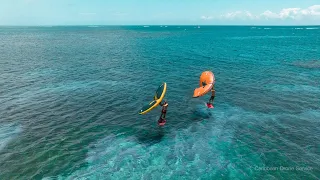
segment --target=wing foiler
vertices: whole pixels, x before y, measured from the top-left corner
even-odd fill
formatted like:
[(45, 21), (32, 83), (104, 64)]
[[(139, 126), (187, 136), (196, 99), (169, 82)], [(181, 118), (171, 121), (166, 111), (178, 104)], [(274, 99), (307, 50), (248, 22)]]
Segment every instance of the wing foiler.
[(194, 91), (193, 98), (197, 98), (206, 94), (211, 90), (215, 82), (215, 78), (213, 73), (210, 71), (205, 71), (201, 74), (199, 83), (200, 87), (196, 88)]
[(167, 87), (167, 85), (165, 82), (161, 84), (156, 91), (155, 95), (154, 96), (154, 100), (152, 101), (148, 104), (142, 107), (140, 111), (139, 110), (139, 114), (145, 114), (149, 112), (153, 109), (158, 106), (163, 99), (165, 95)]

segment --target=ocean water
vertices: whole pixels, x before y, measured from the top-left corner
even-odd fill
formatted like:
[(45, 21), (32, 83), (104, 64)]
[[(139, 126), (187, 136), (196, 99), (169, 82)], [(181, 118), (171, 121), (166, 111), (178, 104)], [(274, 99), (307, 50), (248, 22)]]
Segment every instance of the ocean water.
[[(56, 27), (0, 27), (0, 179), (260, 179), (320, 179), (320, 27), (301, 27), (203, 26), (199, 28), (191, 26), (149, 26), (124, 26)], [(155, 91), (162, 82), (167, 82), (168, 87), (166, 97), (169, 103), (166, 126), (157, 127), (157, 121), (160, 115), (160, 106), (146, 115), (137, 115), (140, 108), (152, 99)], [(207, 69), (213, 71), (216, 77), (215, 109), (207, 109), (204, 104), (210, 96), (192, 99), (193, 89), (197, 87), (200, 74)]]

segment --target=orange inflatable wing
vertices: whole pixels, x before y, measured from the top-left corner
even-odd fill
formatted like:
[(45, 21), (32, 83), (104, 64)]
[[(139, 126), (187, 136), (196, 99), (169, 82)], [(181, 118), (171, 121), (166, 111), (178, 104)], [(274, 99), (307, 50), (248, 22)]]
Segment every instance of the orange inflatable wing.
[(201, 74), (199, 83), (200, 87), (202, 87), (208, 84), (211, 84), (215, 82), (215, 78), (213, 73), (210, 71), (205, 71)]
[(195, 89), (194, 92), (193, 98), (199, 97), (204, 95), (210, 91), (212, 87), (215, 82), (215, 78), (213, 73), (210, 71), (205, 71), (201, 74), (199, 84), (200, 87)]
[(208, 85), (201, 87), (197, 88), (194, 90), (194, 94), (193, 96), (194, 98), (202, 96), (209, 92), (212, 88), (213, 85), (212, 84), (208, 84)]

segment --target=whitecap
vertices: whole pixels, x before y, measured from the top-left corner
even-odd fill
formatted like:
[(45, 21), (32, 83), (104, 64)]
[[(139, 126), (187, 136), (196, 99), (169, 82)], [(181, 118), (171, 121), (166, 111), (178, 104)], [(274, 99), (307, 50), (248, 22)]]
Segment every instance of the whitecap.
[(314, 27), (312, 28), (307, 28), (305, 29), (311, 30), (316, 29), (320, 29), (315, 27)]
[(320, 61), (318, 60), (310, 60), (306, 61), (296, 61), (292, 62), (292, 65), (299, 67), (311, 69), (316, 69), (320, 68)]
[(303, 112), (300, 114), (300, 117), (308, 120), (309, 121), (314, 121), (319, 122), (320, 120), (320, 111), (314, 110), (307, 110)]
[(286, 84), (288, 85), (280, 84), (274, 84), (276, 85), (272, 85), (266, 86), (266, 88), (276, 92), (303, 92), (316, 93), (320, 93), (320, 88), (318, 87), (307, 85), (294, 85)]
[(6, 124), (1, 124), (0, 129), (0, 150), (1, 150), (7, 146), (22, 130), (23, 129), (19, 126), (13, 123), (10, 123)]

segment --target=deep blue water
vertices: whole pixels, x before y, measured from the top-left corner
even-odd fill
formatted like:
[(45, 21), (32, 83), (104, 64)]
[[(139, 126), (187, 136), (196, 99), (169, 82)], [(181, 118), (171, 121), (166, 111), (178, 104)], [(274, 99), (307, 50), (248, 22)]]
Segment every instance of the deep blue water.
[[(320, 174), (320, 27), (301, 27), (201, 26), (180, 26), (157, 27), (128, 26), (84, 27), (0, 27), (0, 179), (216, 179), (317, 179)], [(169, 103), (166, 125), (161, 129), (157, 124), (160, 113), (160, 107), (145, 115), (137, 115), (140, 108), (152, 99), (155, 91), (162, 82), (167, 82), (168, 87), (166, 98)], [(216, 77), (216, 89), (215, 108), (211, 110), (207, 109), (204, 104), (210, 96), (192, 99), (193, 89), (197, 87), (200, 74), (207, 69), (213, 71)]]

